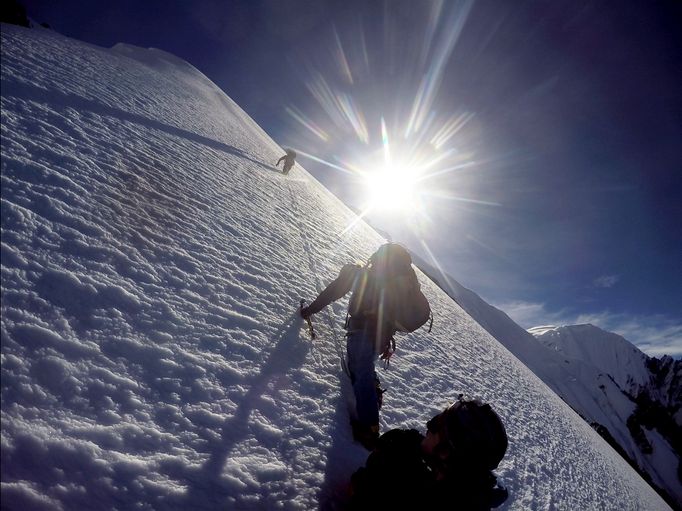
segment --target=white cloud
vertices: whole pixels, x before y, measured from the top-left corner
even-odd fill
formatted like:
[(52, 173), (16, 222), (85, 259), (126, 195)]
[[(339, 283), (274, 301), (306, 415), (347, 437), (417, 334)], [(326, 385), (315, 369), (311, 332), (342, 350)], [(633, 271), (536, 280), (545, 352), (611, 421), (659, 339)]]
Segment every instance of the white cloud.
[(682, 322), (670, 318), (663, 315), (630, 315), (605, 311), (597, 313), (587, 313), (579, 314), (571, 313), (565, 310), (549, 311), (543, 303), (517, 301), (494, 305), (509, 315), (513, 320), (526, 329), (540, 325), (572, 325), (589, 323), (608, 331), (614, 332), (622, 336), (649, 355), (659, 357), (665, 354), (678, 358), (682, 357)]
[(542, 303), (519, 301), (513, 301), (504, 303), (492, 303), (496, 307), (502, 310), (521, 326), (526, 329), (540, 325), (556, 325), (558, 326), (572, 324), (563, 311), (555, 312), (548, 311)]
[(614, 286), (620, 279), (620, 275), (602, 275), (593, 281), (594, 286), (604, 288), (610, 288)]

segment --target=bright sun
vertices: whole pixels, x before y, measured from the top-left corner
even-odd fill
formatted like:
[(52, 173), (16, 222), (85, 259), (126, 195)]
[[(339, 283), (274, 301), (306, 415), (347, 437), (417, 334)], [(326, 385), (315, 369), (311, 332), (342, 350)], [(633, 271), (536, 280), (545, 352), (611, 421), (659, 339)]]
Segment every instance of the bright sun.
[(366, 185), (369, 193), (370, 207), (373, 209), (409, 213), (415, 208), (414, 188), (417, 181), (408, 169), (397, 167), (386, 167), (366, 175)]

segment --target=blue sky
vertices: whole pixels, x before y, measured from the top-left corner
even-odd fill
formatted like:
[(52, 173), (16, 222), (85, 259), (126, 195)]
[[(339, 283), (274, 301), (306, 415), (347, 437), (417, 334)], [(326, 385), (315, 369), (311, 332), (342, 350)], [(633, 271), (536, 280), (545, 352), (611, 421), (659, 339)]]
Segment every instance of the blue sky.
[(372, 170), (390, 145), (392, 159), (432, 161), (428, 174), (436, 174), (419, 184), (421, 210), (416, 214), (369, 212), (370, 221), (424, 255), (430, 252), (448, 273), (526, 326), (588, 322), (622, 334), (652, 354), (682, 354), (682, 177), (682, 71), (682, 10), (677, 2), (519, 1), (437, 2), (285, 1), (93, 2), (26, 0), (28, 14), (69, 36), (107, 47), (122, 42), (167, 50), (185, 59), (204, 72), (281, 144), (299, 149), (299, 161), (347, 204), (363, 211), (367, 195), (356, 170)]

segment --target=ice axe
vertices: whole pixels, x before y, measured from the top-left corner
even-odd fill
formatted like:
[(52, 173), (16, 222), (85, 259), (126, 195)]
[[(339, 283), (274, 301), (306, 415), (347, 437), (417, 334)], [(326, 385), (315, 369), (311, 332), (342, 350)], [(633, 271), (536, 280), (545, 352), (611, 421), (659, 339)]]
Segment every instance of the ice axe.
[[(307, 318), (304, 318), (307, 323), (310, 336), (313, 341), (316, 337), (311, 320), (308, 316)], [(304, 306), (305, 300), (301, 299), (300, 302), (299, 312), (300, 314)]]

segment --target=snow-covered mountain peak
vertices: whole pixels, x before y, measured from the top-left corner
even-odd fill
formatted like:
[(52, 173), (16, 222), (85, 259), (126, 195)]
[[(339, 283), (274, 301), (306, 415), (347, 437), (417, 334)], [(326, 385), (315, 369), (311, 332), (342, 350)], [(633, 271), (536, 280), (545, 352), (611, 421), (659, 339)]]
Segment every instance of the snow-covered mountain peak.
[(591, 324), (582, 324), (541, 330), (534, 329), (530, 330), (542, 344), (561, 353), (567, 357), (584, 361), (593, 365), (601, 371), (610, 375), (622, 389), (637, 395), (640, 389), (649, 385), (651, 379), (647, 364), (648, 357), (640, 350), (620, 335), (606, 331)]
[(152, 48), (144, 48), (129, 44), (122, 43), (118, 43), (109, 50), (113, 53), (133, 59), (157, 71), (177, 76), (185, 75), (185, 78), (203, 81), (212, 84), (210, 80), (197, 69), (185, 60), (163, 50)]

